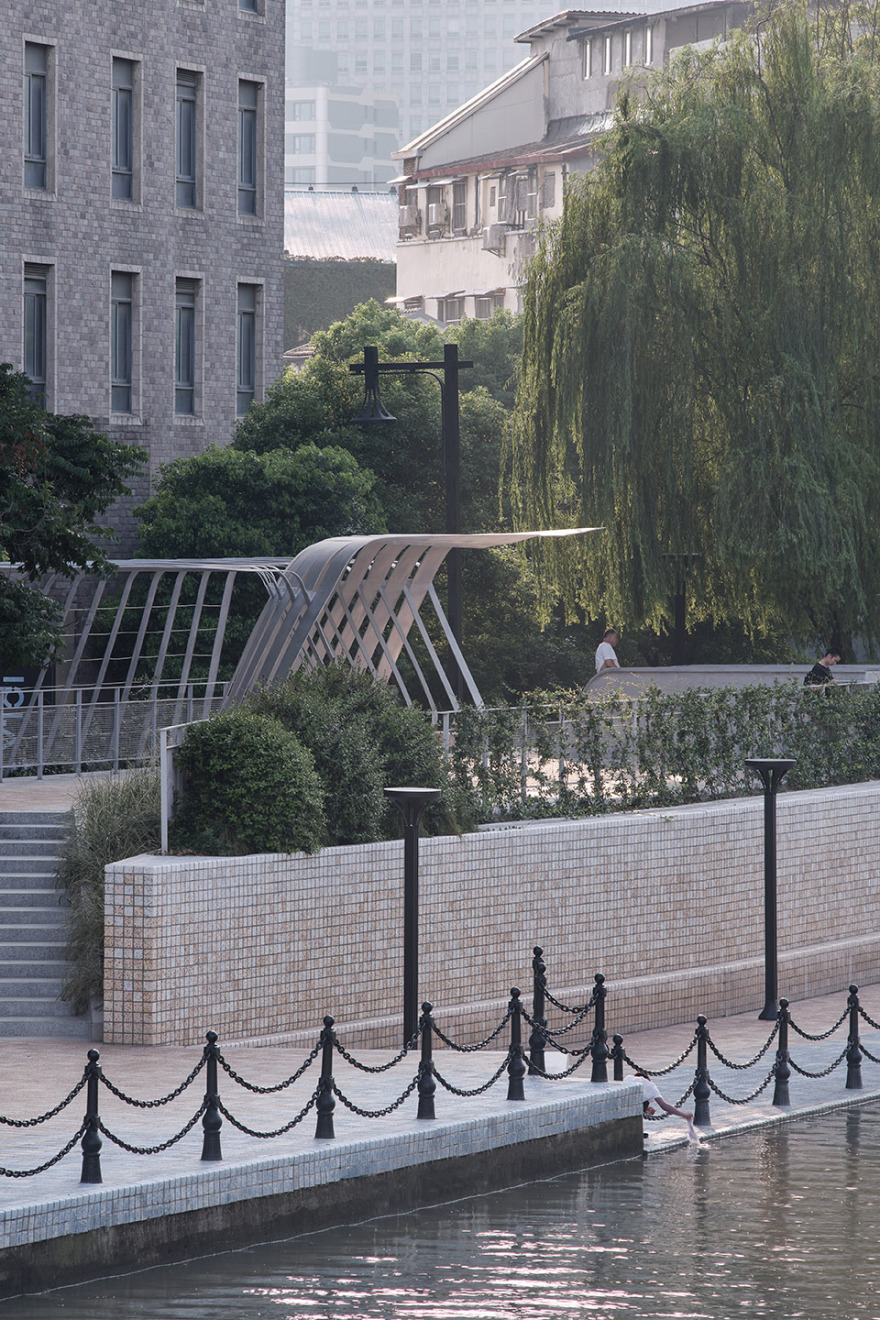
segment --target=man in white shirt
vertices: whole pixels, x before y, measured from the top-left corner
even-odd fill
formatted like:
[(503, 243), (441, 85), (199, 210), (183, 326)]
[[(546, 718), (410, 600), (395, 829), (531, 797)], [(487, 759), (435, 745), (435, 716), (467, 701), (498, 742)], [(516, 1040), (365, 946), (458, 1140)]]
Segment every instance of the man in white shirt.
[(596, 651), (595, 660), (596, 673), (611, 668), (620, 668), (614, 649), (619, 640), (617, 630), (613, 628), (608, 628), (603, 635), (603, 639)]

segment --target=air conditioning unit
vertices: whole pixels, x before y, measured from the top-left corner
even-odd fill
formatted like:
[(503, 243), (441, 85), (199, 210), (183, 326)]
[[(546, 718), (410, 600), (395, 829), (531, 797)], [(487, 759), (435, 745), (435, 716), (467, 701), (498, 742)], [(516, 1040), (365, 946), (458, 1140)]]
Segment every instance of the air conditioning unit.
[(446, 203), (442, 201), (428, 205), (428, 228), (445, 227), (448, 217), (448, 207)]
[(399, 229), (404, 230), (414, 229), (418, 227), (419, 217), (417, 205), (412, 204), (399, 206)]
[(501, 253), (504, 250), (505, 240), (507, 229), (506, 225), (501, 223), (495, 223), (483, 229), (482, 245), (482, 249)]

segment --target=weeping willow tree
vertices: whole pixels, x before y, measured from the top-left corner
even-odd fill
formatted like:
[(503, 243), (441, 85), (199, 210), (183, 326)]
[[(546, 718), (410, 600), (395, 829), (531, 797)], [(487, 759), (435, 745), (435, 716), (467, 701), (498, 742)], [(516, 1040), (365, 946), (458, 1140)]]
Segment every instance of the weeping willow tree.
[(809, 10), (788, 4), (709, 51), (686, 51), (638, 96), (622, 95), (601, 165), (569, 189), (563, 219), (545, 232), (525, 288), (525, 338), (517, 418), (508, 459), (512, 499), (518, 526), (604, 525), (608, 530), (580, 544), (555, 546), (543, 566), (545, 586), (568, 603), (631, 625), (667, 626), (682, 556), (699, 556), (686, 581), (690, 619), (743, 623), (751, 634), (785, 630), (793, 637), (877, 636), (880, 551), (880, 43), (873, 11)]

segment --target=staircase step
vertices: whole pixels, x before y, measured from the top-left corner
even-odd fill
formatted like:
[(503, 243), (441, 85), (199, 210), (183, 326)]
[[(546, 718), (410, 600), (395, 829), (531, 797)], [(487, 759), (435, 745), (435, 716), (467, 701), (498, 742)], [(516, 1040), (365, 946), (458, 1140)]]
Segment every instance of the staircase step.
[(68, 1005), (59, 999), (60, 989), (54, 989), (52, 993), (43, 996), (35, 994), (21, 994), (10, 1000), (0, 998), (0, 1019), (7, 1019), (11, 1017), (49, 1018), (55, 1017), (64, 1018), (71, 1015)]
[(64, 895), (54, 888), (42, 887), (25, 887), (12, 889), (0, 886), (0, 928), (3, 923), (3, 915), (9, 908), (31, 909), (35, 910), (49, 908), (65, 913), (69, 912), (69, 906)]
[(0, 1038), (9, 1039), (34, 1037), (44, 1039), (58, 1038), (69, 1039), (78, 1039), (89, 1042), (100, 1041), (100, 1035), (96, 1035), (89, 1014), (79, 1017), (67, 1017), (45, 1018), (23, 1016), (6, 1018), (0, 1018)]
[[(34, 912), (27, 909), (20, 911), (20, 919), (5, 919), (0, 925), (0, 936), (4, 945), (32, 945), (49, 950), (50, 946), (67, 943), (66, 922), (54, 919), (42, 921), (36, 920)], [(46, 912), (53, 911), (47, 908)]]
[(0, 979), (12, 980), (10, 979), (50, 978), (54, 979), (61, 985), (70, 970), (70, 963), (61, 957), (39, 956), (47, 952), (42, 945), (37, 947), (36, 955), (32, 958), (0, 957)]
[(55, 877), (50, 875), (24, 874), (13, 876), (0, 876), (0, 893), (9, 893), (18, 892), (30, 894), (53, 893), (61, 906), (69, 905), (66, 891), (58, 887)]
[(6, 813), (0, 813), (0, 848), (10, 843), (25, 842), (35, 839), (45, 839), (55, 844), (63, 844), (69, 835), (70, 827), (69, 822), (34, 822), (30, 817), (27, 821), (9, 822)]
[(2, 820), (0, 826), (4, 827), (27, 826), (61, 826), (69, 824), (72, 813), (67, 811), (36, 810), (32, 811), (18, 810), (2, 811)]
[(49, 857), (57, 862), (62, 849), (63, 839), (47, 838), (43, 830), (27, 838), (6, 838), (0, 837), (0, 857), (5, 861), (12, 857)]
[(0, 874), (4, 875), (17, 874), (50, 874), (54, 876), (57, 872), (58, 864), (58, 857), (47, 856), (45, 852), (39, 855), (7, 857), (0, 856)]
[(62, 987), (62, 979), (57, 977), (32, 975), (28, 973), (21, 977), (12, 977), (0, 974), (0, 1013), (3, 1013), (4, 1006), (10, 1004), (24, 1003), (31, 1000), (49, 1001), (53, 1003), (59, 999)]

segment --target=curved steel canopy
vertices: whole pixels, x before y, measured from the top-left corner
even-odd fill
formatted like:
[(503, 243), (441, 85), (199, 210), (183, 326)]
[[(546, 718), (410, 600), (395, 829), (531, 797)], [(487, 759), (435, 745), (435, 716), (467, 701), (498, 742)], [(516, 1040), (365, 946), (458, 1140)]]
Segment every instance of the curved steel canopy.
[(434, 589), (433, 579), (451, 548), (480, 549), (505, 546), (536, 538), (565, 537), (602, 529), (581, 528), (558, 531), (470, 534), (387, 535), (331, 538), (306, 548), (269, 585), (269, 599), (247, 643), (228, 690), (226, 702), (237, 699), (256, 686), (272, 684), (300, 668), (313, 668), (340, 660), (396, 684), (408, 705), (414, 700), (398, 662), (405, 653), (428, 707), (437, 708), (429, 680), (409, 639), (414, 624), (451, 709), (459, 705), (422, 612), (427, 599), (474, 704), (482, 705), (481, 697)]
[[(68, 579), (57, 573), (42, 583), (42, 589), (59, 603), (66, 656), (57, 666), (53, 705), (62, 707), (77, 692), (87, 726), (96, 707), (112, 686), (118, 701), (161, 700), (168, 724), (193, 717), (194, 703), (204, 718), (221, 698), (219, 671), (234, 585), (243, 574), (259, 577), (268, 595), (267, 601), (245, 645), (222, 704), (229, 704), (257, 686), (279, 681), (299, 668), (309, 669), (339, 660), (396, 683), (407, 704), (417, 697), (436, 710), (430, 679), (432, 669), (450, 709), (459, 704), (438, 652), (444, 640), (462, 673), (471, 700), (481, 705), (480, 694), (452, 632), (432, 583), (450, 548), (477, 549), (505, 546), (533, 539), (578, 536), (598, 527), (561, 530), (505, 533), (354, 536), (328, 539), (307, 547), (294, 558), (139, 560), (115, 560), (111, 577), (83, 571)], [(419, 691), (412, 691), (399, 663), (405, 654)], [(45, 670), (33, 685), (33, 696), (50, 680)], [(0, 572), (17, 575), (15, 565), (0, 565)]]

